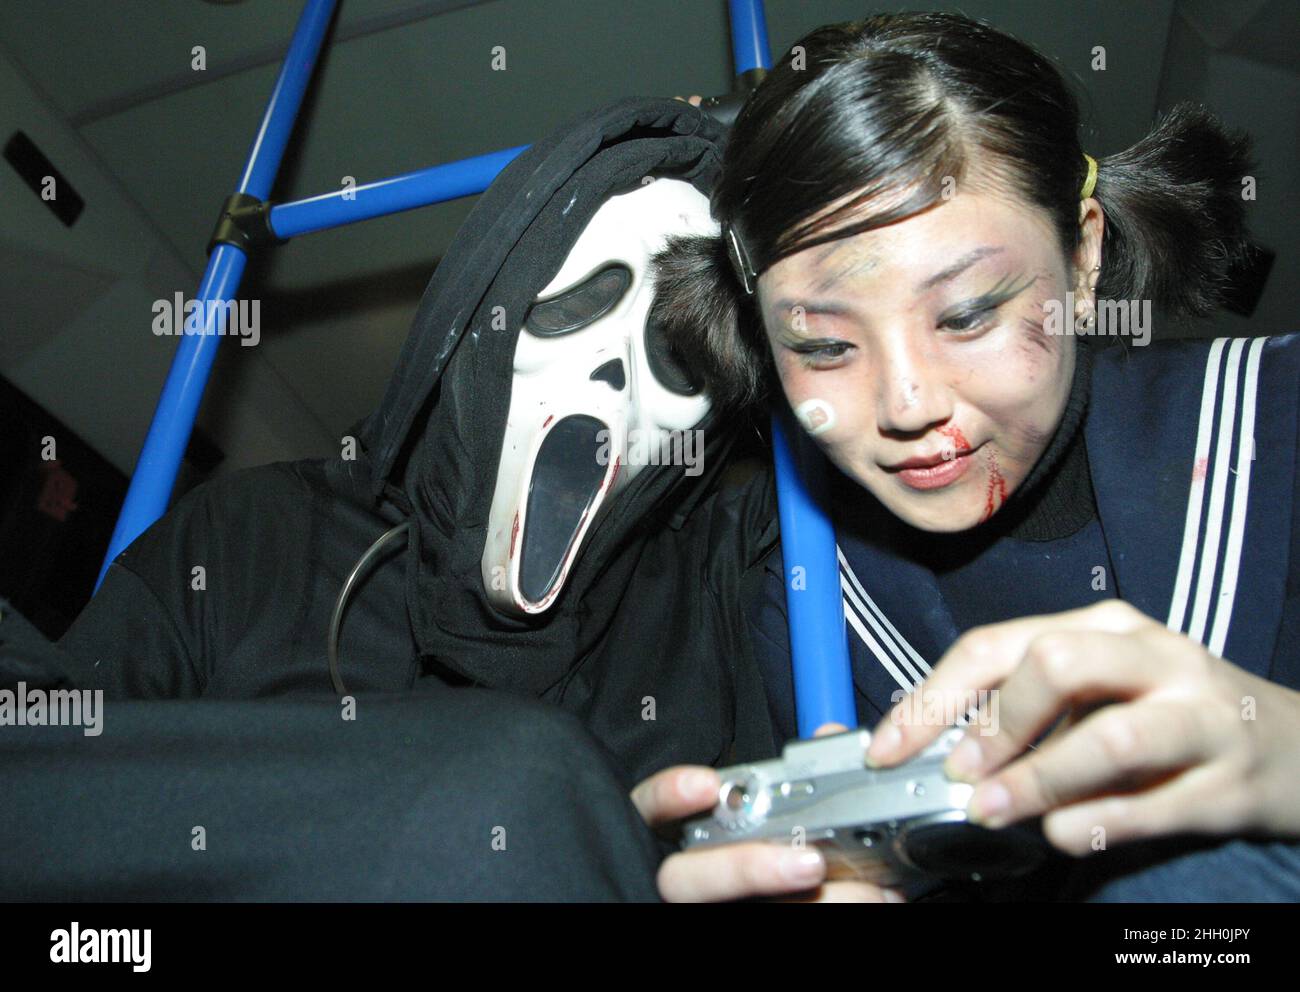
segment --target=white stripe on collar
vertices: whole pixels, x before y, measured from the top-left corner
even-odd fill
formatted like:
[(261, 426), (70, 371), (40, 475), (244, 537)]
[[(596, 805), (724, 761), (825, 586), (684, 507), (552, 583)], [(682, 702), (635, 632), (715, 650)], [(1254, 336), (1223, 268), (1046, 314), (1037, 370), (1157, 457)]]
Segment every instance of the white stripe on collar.
[[(1215, 339), (1207, 359), (1196, 447), (1194, 452), (1183, 541), (1167, 626), (1205, 644), (1216, 655), (1221, 654), (1228, 635), (1239, 576), (1254, 448), (1254, 429), (1260, 356), (1266, 337), (1252, 339), (1241, 383), (1241, 355), (1248, 339)], [(1217, 425), (1213, 415), (1220, 387), (1220, 368), (1223, 348), (1228, 341), (1228, 359), (1223, 373), (1222, 399)], [(1210, 492), (1202, 541), (1201, 519), (1207, 485)], [(1226, 547), (1223, 542), (1225, 516), (1230, 510), (1231, 516), (1228, 522)], [(1189, 602), (1193, 608), (1187, 630), (1183, 631)], [(1229, 475), (1237, 477), (1230, 493), (1228, 487)], [(1231, 463), (1234, 446), (1237, 450), (1235, 469)]]

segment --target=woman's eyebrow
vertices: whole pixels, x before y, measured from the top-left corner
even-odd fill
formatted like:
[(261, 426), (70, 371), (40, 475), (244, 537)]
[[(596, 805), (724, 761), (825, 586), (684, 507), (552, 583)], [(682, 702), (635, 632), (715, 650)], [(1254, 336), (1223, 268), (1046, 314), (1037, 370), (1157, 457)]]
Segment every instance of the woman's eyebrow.
[[(955, 261), (952, 265), (922, 281), (914, 290), (919, 295), (954, 278), (983, 258), (1005, 252), (1005, 246), (986, 245), (972, 250)], [(805, 313), (852, 317), (858, 314), (858, 308), (849, 303), (832, 300), (823, 301), (782, 298), (775, 302), (774, 311), (779, 315), (792, 309), (796, 306), (802, 307)]]
[(952, 265), (925, 280), (917, 286), (915, 291), (919, 294), (928, 291), (937, 285), (952, 279), (984, 257), (1000, 253), (1005, 250), (1005, 246), (983, 246), (973, 250), (960, 258)]

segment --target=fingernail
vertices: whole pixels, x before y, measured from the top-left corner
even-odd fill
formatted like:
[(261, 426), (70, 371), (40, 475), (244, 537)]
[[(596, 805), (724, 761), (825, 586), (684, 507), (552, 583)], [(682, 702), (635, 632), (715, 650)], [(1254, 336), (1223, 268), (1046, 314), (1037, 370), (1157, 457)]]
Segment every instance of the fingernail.
[(950, 778), (960, 780), (969, 780), (975, 777), (982, 765), (982, 750), (977, 740), (971, 737), (966, 737), (961, 741), (948, 758), (944, 766), (944, 772)]
[(897, 726), (889, 723), (879, 728), (874, 735), (866, 756), (867, 763), (873, 767), (882, 761), (888, 759), (901, 743), (901, 733)]
[(684, 773), (678, 780), (679, 791), (687, 800), (703, 798), (717, 788), (716, 774), (701, 770), (693, 770)]
[(990, 827), (1002, 826), (1011, 805), (1011, 797), (1008, 790), (1001, 783), (985, 783), (978, 787), (972, 797), (968, 809), (969, 816), (977, 822)]
[(782, 877), (791, 884), (810, 885), (820, 881), (823, 874), (823, 862), (820, 854), (814, 850), (805, 850), (801, 851), (785, 851), (780, 859), (778, 869)]

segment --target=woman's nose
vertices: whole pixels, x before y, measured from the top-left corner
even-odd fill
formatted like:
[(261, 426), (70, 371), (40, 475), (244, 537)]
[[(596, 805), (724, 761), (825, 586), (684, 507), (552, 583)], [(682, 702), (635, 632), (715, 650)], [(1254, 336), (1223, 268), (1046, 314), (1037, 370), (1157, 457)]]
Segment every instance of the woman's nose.
[(948, 419), (951, 415), (950, 398), (942, 381), (920, 356), (913, 354), (910, 349), (898, 348), (881, 367), (882, 377), (877, 386), (877, 421), (881, 430), (902, 433), (921, 432), (931, 425)]

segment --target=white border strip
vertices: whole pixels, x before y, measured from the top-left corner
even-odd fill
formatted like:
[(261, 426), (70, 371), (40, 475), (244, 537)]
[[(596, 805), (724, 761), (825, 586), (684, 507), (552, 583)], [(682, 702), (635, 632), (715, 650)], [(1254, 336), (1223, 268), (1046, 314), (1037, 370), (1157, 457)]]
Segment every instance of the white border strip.
[[(913, 672), (924, 673), (923, 677), (928, 677), (932, 668), (915, 650), (894, 626), (862, 586), (842, 550), (837, 543), (837, 555), (841, 568), (842, 586), (845, 578), (849, 581), (859, 597), (868, 605), (870, 613), (859, 604), (859, 608), (863, 614), (873, 625), (885, 642), (900, 646), (914, 664), (908, 666)], [(907, 666), (907, 660), (895, 649), (894, 655)], [(888, 634), (870, 618), (874, 615), (887, 630)]]
[(1193, 475), (1189, 493), (1188, 506), (1180, 557), (1167, 625), (1172, 631), (1181, 631), (1186, 611), (1199, 536), (1201, 510), (1205, 485), (1205, 475), (1196, 478), (1196, 466), (1204, 461), (1208, 469), (1208, 459), (1213, 427), (1213, 413), (1217, 396), (1220, 361), (1226, 338), (1219, 338), (1214, 340), (1208, 356), (1203, 387), (1197, 438), (1193, 462)]
[(909, 692), (915, 688), (919, 680), (912, 679), (902, 672), (884, 650), (880, 644), (865, 627), (846, 597), (844, 601), (846, 620), (870, 650), (900, 686)]
[(1221, 553), (1220, 545), (1223, 526), (1231, 454), (1237, 415), (1238, 378), (1241, 354), (1245, 344), (1245, 338), (1236, 338), (1230, 344), (1224, 384), (1224, 393), (1218, 434), (1216, 438), (1213, 477), (1210, 483), (1210, 499), (1205, 540), (1201, 549), (1201, 560), (1188, 636), (1197, 641), (1204, 641)]
[(1248, 504), (1251, 471), (1254, 459), (1254, 430), (1260, 353), (1267, 338), (1261, 336), (1251, 343), (1247, 364), (1234, 496), (1232, 503), (1232, 516), (1226, 547), (1222, 586), (1219, 593), (1208, 648), (1212, 654), (1221, 657), (1233, 611), (1238, 580)]
[(875, 617), (871, 615), (850, 585), (845, 576), (841, 572), (841, 584), (845, 600), (846, 614), (854, 611), (872, 627), (878, 640), (885, 646), (898, 662), (910, 680), (914, 683), (921, 681), (925, 676), (913, 665), (909, 661), (891, 640)]

